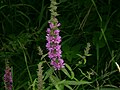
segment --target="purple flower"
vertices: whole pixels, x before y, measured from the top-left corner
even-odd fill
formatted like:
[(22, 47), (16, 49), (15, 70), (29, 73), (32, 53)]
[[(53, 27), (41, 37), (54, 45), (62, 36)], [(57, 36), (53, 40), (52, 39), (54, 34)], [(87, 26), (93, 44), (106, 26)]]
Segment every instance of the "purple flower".
[(47, 34), (46, 38), (47, 42), (46, 47), (48, 51), (48, 56), (51, 60), (51, 64), (54, 68), (55, 70), (59, 70), (64, 67), (64, 60), (60, 57), (62, 57), (61, 52), (62, 54), (60, 42), (61, 42), (61, 36), (59, 36), (60, 30), (57, 28), (62, 24), (58, 23), (58, 22), (56, 18), (54, 18), (55, 22), (54, 23), (52, 22), (47, 22), (49, 23), (49, 27), (51, 28), (47, 28), (47, 32), (46, 30)]
[(53, 23), (49, 22), (48, 22), (51, 29), (55, 27)]
[(59, 69), (64, 68), (64, 63), (63, 59), (60, 59), (56, 60), (52, 60), (51, 62), (51, 66), (52, 64), (56, 71), (57, 70), (61, 70)]
[(59, 35), (60, 30), (54, 30), (54, 34), (57, 35)]
[(5, 88), (8, 90), (12, 90), (12, 83), (13, 83), (12, 79), (11, 68), (7, 66), (5, 71), (4, 78)]

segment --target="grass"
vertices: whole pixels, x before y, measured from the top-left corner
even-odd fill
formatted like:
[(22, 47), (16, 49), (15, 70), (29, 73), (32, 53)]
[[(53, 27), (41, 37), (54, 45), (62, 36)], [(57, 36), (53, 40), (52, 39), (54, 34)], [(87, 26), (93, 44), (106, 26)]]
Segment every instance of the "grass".
[[(20, 0), (16, 1), (12, 0), (12, 1), (1, 0), (0, 3), (0, 45), (0, 67), (1, 72), (0, 77), (0, 84), (1, 90), (4, 90), (4, 84), (3, 80), (5, 65), (5, 59), (9, 60), (9, 64), (13, 69), (13, 90), (38, 90), (37, 85), (38, 78), (37, 73), (38, 67), (38, 63), (42, 63), (42, 73), (38, 73), (43, 76), (42, 77), (43, 86), (43, 90), (88, 90), (92, 89), (97, 90), (115, 90), (119, 89), (120, 83), (120, 79), (119, 81), (120, 74), (117, 69), (115, 62), (119, 64), (120, 54), (120, 35), (119, 37), (120, 31), (120, 13), (119, 4), (118, 6), (119, 1), (108, 0), (104, 1), (98, 0), (59, 0), (58, 11), (58, 15), (59, 13), (58, 19), (61, 24), (60, 31), (61, 29), (62, 43), (61, 42), (63, 54), (62, 55), (64, 60), (66, 64), (66, 68), (62, 70), (58, 71), (54, 71), (50, 64), (50, 60), (47, 56), (47, 51), (45, 47), (46, 41), (46, 29), (48, 25), (48, 21), (50, 18), (50, 14), (49, 9), (50, 1), (42, 0)], [(85, 49), (88, 42), (91, 44), (89, 52), (90, 56), (84, 56)], [(41, 46), (42, 53), (40, 56), (40, 51), (38, 50), (37, 46)]]

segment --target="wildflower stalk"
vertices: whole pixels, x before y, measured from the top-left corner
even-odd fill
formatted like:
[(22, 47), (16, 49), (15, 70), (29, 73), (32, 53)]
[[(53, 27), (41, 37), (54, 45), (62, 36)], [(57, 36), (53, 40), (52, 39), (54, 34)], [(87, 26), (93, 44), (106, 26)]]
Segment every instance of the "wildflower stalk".
[(13, 84), (12, 76), (11, 69), (9, 66), (9, 63), (7, 59), (6, 62), (6, 67), (5, 71), (4, 78), (5, 89), (8, 90), (12, 90)]
[(50, 7), (51, 17), (48, 23), (49, 23), (49, 28), (47, 28), (47, 32), (46, 30), (47, 34), (46, 38), (47, 42), (46, 47), (48, 51), (48, 56), (51, 60), (51, 64), (54, 68), (55, 70), (59, 70), (64, 67), (64, 60), (62, 59), (62, 55), (60, 54), (62, 54), (60, 42), (61, 42), (61, 36), (59, 35), (60, 31), (58, 27), (61, 25), (58, 21), (56, 17), (60, 14), (57, 13), (57, 8), (58, 2), (57, 4), (56, 0), (50, 0), (51, 2)]
[(38, 79), (38, 90), (43, 90), (43, 86), (42, 73), (42, 63), (39, 63), (38, 66), (38, 73), (37, 71)]

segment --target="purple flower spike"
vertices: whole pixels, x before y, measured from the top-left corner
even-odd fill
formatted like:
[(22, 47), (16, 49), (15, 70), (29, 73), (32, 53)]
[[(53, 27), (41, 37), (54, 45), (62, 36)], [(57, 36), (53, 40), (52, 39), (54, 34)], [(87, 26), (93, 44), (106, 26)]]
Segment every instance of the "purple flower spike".
[(12, 83), (13, 83), (12, 79), (11, 68), (10, 67), (6, 67), (5, 74), (4, 73), (4, 78), (5, 88), (8, 90), (12, 90)]
[(61, 42), (61, 36), (59, 36), (60, 30), (57, 28), (62, 24), (58, 23), (58, 22), (56, 18), (53, 19), (57, 22), (53, 24), (53, 22), (47, 22), (49, 23), (49, 27), (51, 28), (47, 28), (47, 32), (46, 30), (47, 34), (46, 38), (47, 42), (46, 47), (48, 51), (48, 56), (51, 60), (51, 64), (54, 68), (56, 70), (61, 70), (59, 69), (64, 68), (64, 64), (65, 66), (64, 61), (61, 57), (62, 57), (61, 52), (62, 54), (60, 42)]

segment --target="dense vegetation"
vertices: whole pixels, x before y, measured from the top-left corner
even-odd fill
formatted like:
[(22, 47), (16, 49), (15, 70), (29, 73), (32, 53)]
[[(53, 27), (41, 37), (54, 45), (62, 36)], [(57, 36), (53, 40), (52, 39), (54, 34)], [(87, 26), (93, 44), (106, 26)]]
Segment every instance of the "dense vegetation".
[[(62, 57), (66, 64), (64, 69), (57, 71), (52, 68), (50, 64), (50, 60), (47, 56), (46, 41), (46, 30), (48, 26), (48, 21), (50, 18), (50, 14), (49, 10), (50, 2), (49, 0), (0, 0), (0, 90), (4, 90), (4, 75), (7, 62), (11, 68), (12, 75), (13, 81), (13, 90), (38, 90), (38, 86), (42, 86), (43, 90), (87, 90), (94, 89), (99, 90), (100, 88), (104, 88), (101, 90), (119, 90), (120, 84), (120, 74), (115, 63), (115, 62), (120, 63), (120, 4), (120, 0), (58, 0), (57, 2), (59, 3), (57, 11), (60, 15), (57, 18), (61, 24), (60, 29), (61, 30), (60, 34), (62, 38), (62, 43), (61, 41), (62, 49)], [(103, 89), (107, 87), (109, 89)]]

